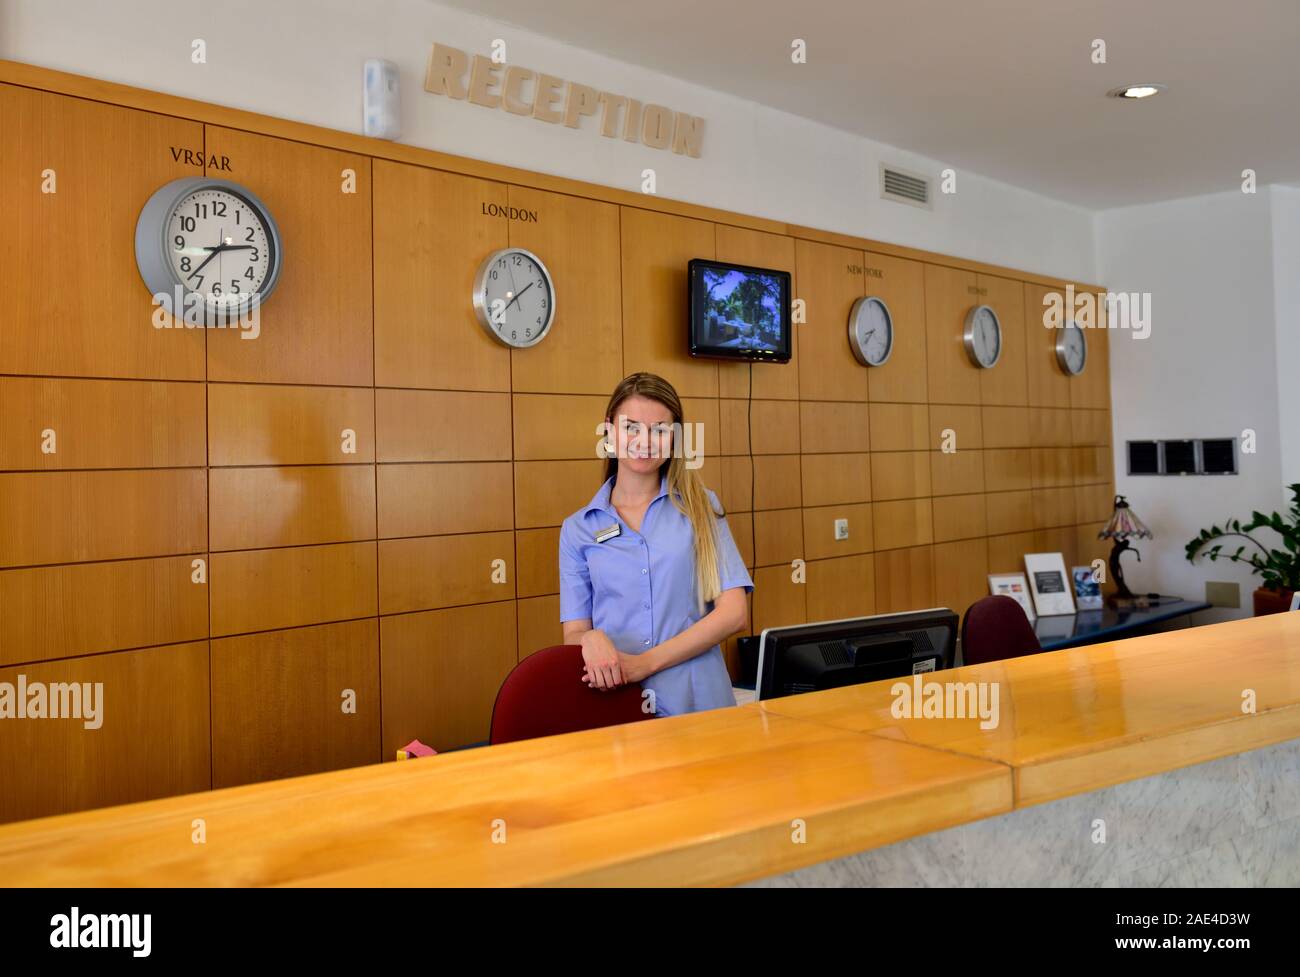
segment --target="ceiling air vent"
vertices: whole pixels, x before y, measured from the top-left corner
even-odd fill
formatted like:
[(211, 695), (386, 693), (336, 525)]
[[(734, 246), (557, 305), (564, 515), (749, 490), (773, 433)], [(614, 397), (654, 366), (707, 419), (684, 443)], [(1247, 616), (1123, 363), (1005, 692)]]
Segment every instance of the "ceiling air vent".
[(905, 171), (882, 163), (880, 167), (880, 190), (882, 198), (925, 208), (930, 208), (928, 179), (918, 174)]

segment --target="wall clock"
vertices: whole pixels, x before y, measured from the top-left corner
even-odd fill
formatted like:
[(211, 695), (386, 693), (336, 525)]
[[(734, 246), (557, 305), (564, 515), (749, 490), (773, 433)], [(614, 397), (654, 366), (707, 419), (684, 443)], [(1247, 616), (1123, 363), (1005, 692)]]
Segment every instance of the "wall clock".
[[(135, 239), (136, 259), (141, 276), (153, 295), (163, 293), (174, 299), (179, 286), (184, 302), (194, 301), (190, 296), (199, 295), (208, 314), (227, 315), (247, 311), (255, 298), (258, 305), (273, 292), (280, 275), (283, 251), (279, 230), (269, 210), (255, 194), (231, 180), (205, 177), (186, 177), (165, 184), (151, 195), (138, 217)], [(183, 309), (172, 309), (173, 315), (180, 319)]]
[(543, 339), (553, 323), (555, 314), (555, 290), (551, 276), (541, 259), (531, 252), (518, 248), (509, 248), (492, 252), (482, 263), (474, 280), (473, 305), (480, 324), (491, 337), (512, 348), (527, 348), (535, 345)]
[(1088, 352), (1087, 348), (1086, 335), (1076, 321), (1067, 321), (1060, 330), (1055, 346), (1055, 351), (1058, 365), (1067, 376), (1076, 376), (1082, 373), (1086, 366)]
[(866, 366), (882, 366), (889, 358), (893, 347), (894, 329), (891, 313), (883, 300), (874, 296), (865, 296), (856, 300), (849, 315), (848, 328), (850, 346), (858, 362)]
[(992, 368), (999, 360), (1002, 348), (1002, 338), (1000, 322), (993, 309), (986, 305), (980, 305), (971, 308), (966, 317), (963, 336), (963, 340), (968, 356), (974, 365), (981, 368)]

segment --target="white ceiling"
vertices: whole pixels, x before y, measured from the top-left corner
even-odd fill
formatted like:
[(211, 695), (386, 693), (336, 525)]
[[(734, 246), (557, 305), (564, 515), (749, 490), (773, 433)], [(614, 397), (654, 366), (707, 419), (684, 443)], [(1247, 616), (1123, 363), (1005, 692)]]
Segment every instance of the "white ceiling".
[[(543, 35), (828, 124), (1051, 197), (1098, 209), (1240, 188), (1242, 169), (1255, 169), (1259, 183), (1300, 183), (1300, 0), (891, 0), (603, 0), (436, 0)], [(1137, 102), (1104, 98), (1112, 87), (1148, 82), (1168, 85), (1166, 93)], [(795, 37), (807, 40), (808, 63), (791, 65), (789, 44)], [(1091, 63), (1092, 39), (1107, 41), (1107, 64)]]

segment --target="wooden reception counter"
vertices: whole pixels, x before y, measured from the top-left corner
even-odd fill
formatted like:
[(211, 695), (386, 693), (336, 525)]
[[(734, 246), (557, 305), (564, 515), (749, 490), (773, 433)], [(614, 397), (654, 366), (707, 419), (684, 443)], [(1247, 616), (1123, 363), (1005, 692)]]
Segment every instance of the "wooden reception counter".
[(1300, 614), (1279, 614), (937, 673), (929, 681), (998, 683), (999, 724), (985, 730), (979, 717), (897, 719), (892, 713), (891, 681), (574, 734), (240, 787), (0, 826), (0, 881), (12, 886), (217, 885), (473, 885), (732, 884), (762, 879), (1025, 808), (1300, 738)]

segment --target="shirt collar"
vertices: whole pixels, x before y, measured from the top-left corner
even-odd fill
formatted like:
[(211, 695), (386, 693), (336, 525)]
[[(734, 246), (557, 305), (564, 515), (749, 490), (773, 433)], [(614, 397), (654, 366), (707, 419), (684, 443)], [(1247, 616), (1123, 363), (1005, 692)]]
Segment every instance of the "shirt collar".
[[(588, 506), (584, 511), (584, 515), (592, 511), (601, 510), (618, 516), (611, 502), (611, 496), (614, 476), (610, 476), (592, 498)], [(668, 494), (667, 464), (661, 474), (660, 488), (657, 495), (651, 500), (651, 504), (658, 499)]]

